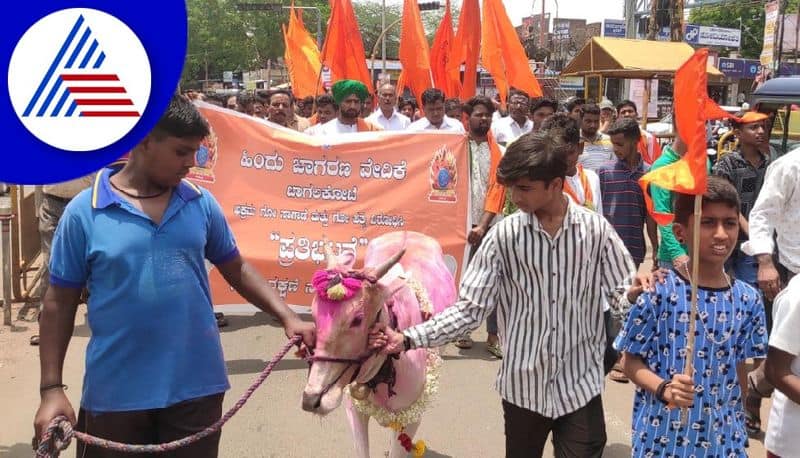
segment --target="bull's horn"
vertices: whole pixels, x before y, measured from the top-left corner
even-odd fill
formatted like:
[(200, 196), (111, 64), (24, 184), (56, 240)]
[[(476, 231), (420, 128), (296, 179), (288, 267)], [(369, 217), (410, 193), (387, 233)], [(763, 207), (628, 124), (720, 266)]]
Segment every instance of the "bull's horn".
[(402, 248), (394, 255), (382, 264), (374, 269), (374, 275), (377, 280), (378, 279), (382, 278), (402, 257), (405, 253), (405, 248)]

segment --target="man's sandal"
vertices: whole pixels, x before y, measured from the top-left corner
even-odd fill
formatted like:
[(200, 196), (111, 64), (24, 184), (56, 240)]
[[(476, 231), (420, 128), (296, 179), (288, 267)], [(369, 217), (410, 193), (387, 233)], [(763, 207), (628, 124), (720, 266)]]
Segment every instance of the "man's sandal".
[(761, 397), (752, 393), (748, 393), (745, 397), (744, 409), (745, 411), (745, 425), (748, 435), (752, 436), (761, 433), (761, 421), (760, 417)]
[(487, 350), (490, 354), (499, 359), (503, 359), (503, 355), (502, 350), (499, 344), (500, 343), (495, 343), (491, 344), (487, 343)]

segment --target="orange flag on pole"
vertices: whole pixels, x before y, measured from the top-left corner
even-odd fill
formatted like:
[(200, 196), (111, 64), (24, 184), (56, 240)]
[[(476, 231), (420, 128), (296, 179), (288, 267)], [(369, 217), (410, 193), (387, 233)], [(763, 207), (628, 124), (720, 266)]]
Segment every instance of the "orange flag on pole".
[(321, 94), (321, 80), (320, 76), (321, 64), (320, 52), (315, 41), (304, 26), (298, 10), (291, 8), (288, 28), (283, 26), (285, 46), (285, 60), (289, 75), (290, 81), (294, 95), (299, 98)]
[(433, 87), (433, 82), (431, 72), (429, 47), (423, 28), (417, 0), (404, 0), (399, 53), (405, 85), (410, 88), (421, 108), (421, 95), (424, 90)]
[(458, 97), (460, 94), (460, 79), (458, 74), (453, 74), (448, 71), (448, 63), (450, 59), (454, 57), (452, 52), (454, 36), (450, 6), (450, 0), (446, 0), (446, 10), (441, 23), (435, 35), (431, 49), (431, 70), (435, 87), (441, 89), (447, 97)]
[(478, 0), (463, 0), (459, 18), (458, 27), (453, 42), (451, 55), (447, 63), (447, 71), (451, 79), (460, 82), (461, 66), (464, 63), (464, 76), (460, 91), (460, 99), (466, 100), (476, 95), (476, 87), (481, 37), (481, 18)]
[(527, 56), (516, 32), (512, 25), (501, 0), (483, 0), (482, 36), (481, 43), (481, 58), (482, 64), (490, 73), (494, 79), (500, 96), (501, 102), (505, 104), (508, 92), (511, 87), (524, 91), (531, 97), (542, 97), (542, 90), (529, 65)]
[(333, 82), (344, 79), (358, 80), (367, 86), (372, 93), (373, 87), (369, 71), (366, 64), (366, 56), (361, 35), (354, 11), (350, 0), (331, 0), (331, 13), (328, 25), (328, 30), (322, 52), (322, 62), (330, 68)]
[(707, 94), (707, 79), (706, 66), (708, 49), (700, 49), (676, 71), (674, 82), (674, 101), (676, 130), (687, 147), (687, 153), (679, 161), (645, 174), (639, 181), (644, 194), (648, 210), (658, 224), (665, 225), (671, 222), (673, 214), (655, 213), (649, 191), (649, 185), (653, 184), (665, 189), (685, 194), (700, 195), (706, 191), (708, 173), (707, 168), (706, 135), (705, 124), (709, 113), (718, 114), (719, 107), (714, 108)]

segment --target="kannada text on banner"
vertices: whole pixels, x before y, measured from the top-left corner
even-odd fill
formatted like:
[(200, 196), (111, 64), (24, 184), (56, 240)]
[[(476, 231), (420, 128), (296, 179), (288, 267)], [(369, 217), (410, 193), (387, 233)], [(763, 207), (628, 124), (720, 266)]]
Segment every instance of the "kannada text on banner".
[[(211, 192), (219, 202), (236, 238), (241, 253), (270, 283), (289, 304), (310, 306), (312, 290), (310, 281), (314, 271), (324, 267), (324, 246), (325, 240), (336, 254), (348, 251), (356, 253), (356, 267), (361, 265), (368, 242), (381, 234), (396, 231), (417, 231), (438, 239), (457, 279), (464, 255), (469, 190), (465, 136), (456, 134), (404, 134), (379, 132), (341, 135), (336, 138), (310, 136), (285, 129), (236, 113), (201, 104), (201, 110), (211, 124), (212, 132), (197, 152), (197, 164), (188, 177)], [(243, 304), (247, 302), (228, 286), (216, 270), (211, 269), (212, 300), (215, 305)]]

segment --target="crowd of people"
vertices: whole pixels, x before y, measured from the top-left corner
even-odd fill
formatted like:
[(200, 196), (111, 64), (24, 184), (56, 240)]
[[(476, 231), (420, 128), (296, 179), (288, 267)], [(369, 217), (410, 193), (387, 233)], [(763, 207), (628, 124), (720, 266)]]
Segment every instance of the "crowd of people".
[[(467, 240), (472, 249), (457, 303), (422, 324), (401, 332), (380, 326), (370, 336), (370, 345), (388, 353), (455, 342), (461, 349), (475, 345), (469, 334), (487, 320), (486, 350), (501, 361), (497, 383), (505, 419), (506, 457), (539, 456), (551, 432), (557, 456), (602, 456), (606, 438), (602, 399), (605, 378), (636, 385), (632, 423), (632, 447), (634, 456), (744, 456), (749, 434), (760, 431), (760, 399), (773, 395), (766, 445), (773, 457), (797, 456), (800, 420), (800, 280), (790, 280), (800, 269), (800, 236), (790, 228), (800, 215), (800, 149), (774, 160), (765, 152), (769, 126), (766, 114), (742, 112), (734, 124), (740, 147), (713, 163), (699, 223), (695, 226), (692, 197), (650, 187), (657, 212), (674, 213), (674, 223), (659, 226), (648, 213), (639, 180), (644, 174), (680, 160), (687, 150), (680, 138), (662, 148), (657, 138), (638, 127), (638, 107), (633, 101), (590, 103), (576, 97), (560, 102), (511, 90), (506, 108), (493, 98), (447, 99), (440, 89), (424, 90), (419, 107), (413, 99), (399, 98), (395, 85), (382, 83), (373, 95), (361, 82), (345, 80), (332, 84), (331, 93), (297, 100), (288, 89), (205, 100), (313, 136), (384, 130), (411, 132), (442, 130), (467, 135), (471, 208)], [(219, 339), (207, 339), (213, 316), (187, 322), (180, 313), (197, 302), (210, 305), (203, 257), (214, 263), (233, 287), (257, 306), (280, 317), (288, 334), (299, 333), (313, 346), (313, 329), (300, 322), (241, 256), (213, 195), (176, 178), (189, 166), (208, 127), (196, 108), (177, 96), (156, 128), (133, 150), (127, 163), (98, 173), (90, 190), (44, 200), (62, 215), (58, 229), (46, 218), (50, 274), (41, 320), (42, 404), (35, 420), (38, 433), (58, 413), (67, 415), (79, 428), (117, 440), (157, 442), (201, 429), (217, 419), (227, 384)], [(92, 332), (81, 411), (77, 420), (63, 392), (61, 370), (81, 290), (91, 285), (90, 322)], [(172, 317), (150, 330), (147, 344), (176, 349), (139, 374), (147, 380), (121, 380), (114, 367), (139, 364), (141, 339), (134, 326), (151, 313), (111, 313), (103, 304), (119, 299), (160, 311), (168, 297)], [(699, 298), (693, 374), (684, 375), (692, 281), (697, 281)], [(203, 440), (183, 456), (216, 456), (219, 435)], [(184, 274), (165, 263), (176, 249), (192, 254)], [(173, 289), (143, 279), (161, 275), (173, 276), (187, 291)], [(214, 366), (204, 377), (190, 376), (186, 368), (197, 362)], [(701, 275), (693, 279), (688, 268), (693, 257), (699, 261)], [(127, 278), (119, 274), (129, 265), (141, 266)], [(187, 402), (197, 412), (187, 427)], [(85, 446), (86, 456), (111, 456)], [(698, 252), (687, 242), (699, 237)], [(748, 375), (747, 359), (758, 361)]]

